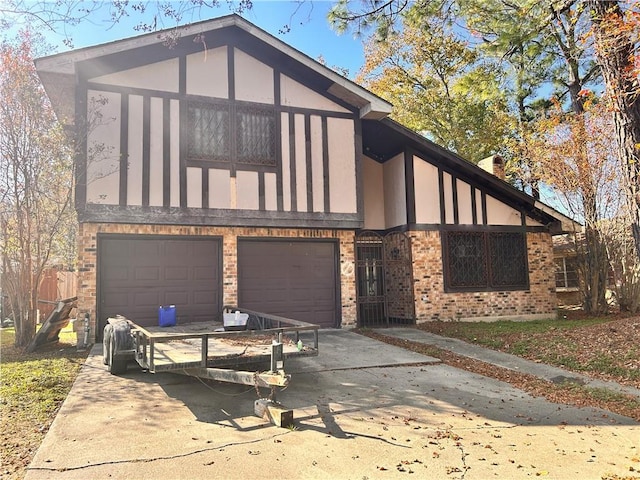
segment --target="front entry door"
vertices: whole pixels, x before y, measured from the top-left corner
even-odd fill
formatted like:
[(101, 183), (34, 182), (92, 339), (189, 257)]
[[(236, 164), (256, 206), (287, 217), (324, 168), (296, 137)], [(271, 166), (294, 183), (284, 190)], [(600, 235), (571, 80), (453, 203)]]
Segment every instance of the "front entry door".
[(374, 327), (415, 323), (415, 313), (410, 238), (401, 232), (391, 232), (384, 237), (374, 232), (361, 232), (356, 238), (357, 290), (358, 320), (358, 327)]

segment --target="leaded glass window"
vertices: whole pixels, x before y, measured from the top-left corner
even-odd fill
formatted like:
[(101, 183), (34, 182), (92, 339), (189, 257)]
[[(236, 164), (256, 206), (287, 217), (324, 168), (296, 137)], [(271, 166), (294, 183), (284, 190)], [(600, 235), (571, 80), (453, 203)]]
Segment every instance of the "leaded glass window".
[(488, 237), (489, 243), (490, 265), (490, 285), (493, 287), (526, 287), (527, 283), (527, 272), (526, 249), (523, 235), (519, 233), (491, 232)]
[(484, 244), (484, 234), (473, 232), (449, 232), (448, 237), (449, 269), (449, 282), (451, 287), (479, 287), (486, 286), (487, 281), (487, 277)]
[(447, 275), (447, 288), (454, 290), (470, 291), (528, 289), (528, 271), (525, 234), (517, 232), (482, 232), (450, 231), (445, 234), (446, 243), (444, 265)]
[(237, 128), (236, 132), (237, 138), (237, 157), (239, 162), (244, 163), (263, 165), (276, 165), (275, 150), (275, 115), (273, 111), (258, 109), (252, 109), (244, 108), (238, 109), (236, 120)]
[(208, 104), (190, 104), (188, 108), (188, 125), (189, 129), (188, 140), (188, 158), (195, 159), (229, 160), (230, 149), (229, 142), (229, 112), (228, 107), (222, 105)]

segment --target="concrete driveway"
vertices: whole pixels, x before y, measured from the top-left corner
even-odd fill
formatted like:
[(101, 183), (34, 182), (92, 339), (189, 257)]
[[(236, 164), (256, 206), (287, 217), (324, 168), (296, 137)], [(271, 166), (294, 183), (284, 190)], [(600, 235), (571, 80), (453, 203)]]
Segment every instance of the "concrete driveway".
[(27, 472), (27, 479), (125, 479), (136, 478), (177, 479), (219, 478), (230, 479), (361, 479), (416, 478), (513, 479), (518, 478), (599, 479), (606, 475), (629, 476), (631, 469), (640, 470), (640, 425), (632, 420), (597, 409), (568, 407), (533, 397), (504, 383), (447, 366), (432, 359), (345, 331), (321, 331), (320, 357), (290, 360), (286, 370), (293, 375), (291, 384), (277, 398), (295, 412), (295, 429), (280, 429), (253, 415), (253, 402), (257, 397), (254, 388), (232, 384), (208, 383), (177, 375), (144, 373), (133, 368), (123, 377), (110, 376), (102, 364), (99, 345), (93, 351)]

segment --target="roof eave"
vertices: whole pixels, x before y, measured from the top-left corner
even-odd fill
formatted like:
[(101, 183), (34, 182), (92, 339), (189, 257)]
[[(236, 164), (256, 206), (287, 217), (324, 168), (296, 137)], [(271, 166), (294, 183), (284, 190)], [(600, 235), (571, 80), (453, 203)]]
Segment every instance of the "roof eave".
[[(297, 61), (309, 69), (330, 80), (331, 84), (327, 91), (357, 108), (360, 118), (378, 120), (390, 114), (392, 105), (376, 95), (311, 58), (237, 15), (233, 14), (227, 16), (179, 27), (181, 36), (188, 36), (228, 27), (235, 26)], [(65, 87), (75, 88), (76, 63), (159, 43), (163, 42), (162, 34), (171, 30), (164, 30), (135, 37), (40, 58), (35, 60), (36, 68), (46, 90), (54, 91), (58, 86), (48, 84), (52, 75), (65, 76), (73, 84)]]

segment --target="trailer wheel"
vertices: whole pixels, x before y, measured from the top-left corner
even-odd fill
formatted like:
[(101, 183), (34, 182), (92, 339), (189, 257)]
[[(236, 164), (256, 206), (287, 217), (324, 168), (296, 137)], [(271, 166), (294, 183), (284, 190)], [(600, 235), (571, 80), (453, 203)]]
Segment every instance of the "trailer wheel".
[(103, 365), (109, 365), (109, 346), (111, 339), (113, 330), (113, 326), (109, 323), (107, 323), (104, 328), (103, 333)]
[(108, 353), (109, 358), (108, 369), (111, 374), (116, 375), (126, 372), (127, 368), (128, 358), (126, 355), (116, 355), (116, 344), (115, 339), (112, 335), (109, 340), (109, 344)]

